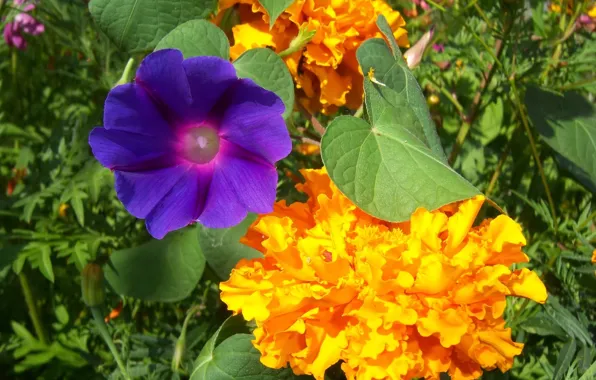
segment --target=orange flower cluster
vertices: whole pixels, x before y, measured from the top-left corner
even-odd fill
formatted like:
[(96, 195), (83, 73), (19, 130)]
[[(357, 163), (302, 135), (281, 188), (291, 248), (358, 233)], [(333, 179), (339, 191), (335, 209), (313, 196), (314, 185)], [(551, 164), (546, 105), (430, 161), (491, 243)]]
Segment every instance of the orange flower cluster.
[(362, 104), (363, 94), (362, 76), (356, 57), (356, 50), (366, 39), (382, 36), (375, 23), (378, 15), (383, 14), (387, 19), (400, 46), (409, 47), (404, 19), (383, 0), (296, 0), (276, 21), (272, 28), (269, 27), (269, 16), (258, 0), (220, 0), (218, 13), (215, 22), (221, 24), (224, 15), (230, 7), (235, 6), (239, 21), (233, 28), (233, 45), (231, 49), (231, 58), (235, 59), (248, 49), (260, 47), (269, 47), (280, 53), (285, 51), (299, 34), (303, 35), (308, 32), (315, 32), (313, 38), (302, 48), (284, 58), (298, 90), (298, 99), (302, 105), (311, 112), (322, 111), (327, 114), (333, 113), (343, 105), (355, 110)]
[(235, 314), (242, 313), (245, 319), (256, 321), (254, 346), (261, 352), (261, 363), (272, 368), (280, 368), (289, 363), (296, 374), (312, 374), (317, 379), (322, 380), (326, 369), (340, 360), (347, 378), (360, 380), (429, 378), (438, 379), (441, 372), (448, 372), (453, 380), (478, 378), (484, 369), (508, 370), (512, 365), (514, 356), (521, 354), (523, 344), (513, 342), (503, 317), (507, 296), (527, 297), (543, 304), (547, 297), (546, 289), (537, 275), (528, 269), (510, 270), (511, 264), (527, 262), (528, 258), (521, 250), (525, 240), (520, 226), (505, 214), (472, 226), (484, 199), (480, 196), (430, 212), (421, 208), (414, 212), (409, 223), (391, 223), (378, 220), (362, 212), (334, 186), (324, 170), (303, 170), (306, 183), (297, 186), (310, 197), (307, 202), (288, 205), (283, 201), (278, 202), (272, 214), (261, 216), (250, 228), (242, 242), (261, 251), (265, 257), (239, 262), (228, 280), (220, 285), (222, 299)]

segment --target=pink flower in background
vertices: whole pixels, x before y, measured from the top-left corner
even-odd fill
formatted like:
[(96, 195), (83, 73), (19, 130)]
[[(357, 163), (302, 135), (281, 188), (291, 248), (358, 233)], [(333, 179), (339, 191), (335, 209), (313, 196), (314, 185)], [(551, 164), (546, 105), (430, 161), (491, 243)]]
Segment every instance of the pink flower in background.
[(16, 15), (12, 21), (7, 23), (4, 29), (3, 34), (5, 40), (7, 44), (21, 50), (25, 50), (27, 46), (27, 43), (22, 33), (33, 35), (39, 35), (45, 31), (45, 26), (28, 13), (35, 9), (35, 5), (26, 0), (13, 0), (13, 5), (16, 7), (22, 7), (21, 12)]
[(445, 49), (444, 44), (433, 44), (432, 47), (432, 49), (438, 53), (440, 53), (444, 52)]
[(424, 10), (427, 11), (431, 8), (425, 0), (413, 0), (414, 4), (415, 4), (419, 6)]

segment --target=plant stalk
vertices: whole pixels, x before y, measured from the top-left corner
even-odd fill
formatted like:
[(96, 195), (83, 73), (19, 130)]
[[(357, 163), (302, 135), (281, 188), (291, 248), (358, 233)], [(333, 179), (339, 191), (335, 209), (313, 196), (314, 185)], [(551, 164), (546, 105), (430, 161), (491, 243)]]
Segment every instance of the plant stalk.
[(95, 323), (97, 327), (100, 334), (106, 343), (120, 370), (125, 379), (131, 380), (131, 378), (127, 371), (125, 366), (119, 354), (117, 349), (114, 344), (111, 336), (108, 331), (105, 323), (104, 318), (99, 307), (90, 307), (91, 312)]
[(39, 313), (35, 300), (30, 287), (28, 278), (23, 269), (19, 274), (19, 278), (21, 287), (27, 305), (29, 316), (33, 324), (37, 337), (43, 345), (47, 345), (48, 341), (46, 333), (41, 319)]

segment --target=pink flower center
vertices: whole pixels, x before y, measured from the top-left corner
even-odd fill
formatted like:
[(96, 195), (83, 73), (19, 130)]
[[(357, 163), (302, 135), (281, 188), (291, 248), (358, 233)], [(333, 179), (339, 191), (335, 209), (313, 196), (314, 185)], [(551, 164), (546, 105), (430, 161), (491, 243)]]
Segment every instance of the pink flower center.
[(192, 162), (200, 164), (205, 164), (213, 160), (219, 151), (220, 143), (218, 134), (214, 129), (207, 127), (196, 127), (186, 131), (183, 137), (182, 144), (182, 153), (186, 159)]

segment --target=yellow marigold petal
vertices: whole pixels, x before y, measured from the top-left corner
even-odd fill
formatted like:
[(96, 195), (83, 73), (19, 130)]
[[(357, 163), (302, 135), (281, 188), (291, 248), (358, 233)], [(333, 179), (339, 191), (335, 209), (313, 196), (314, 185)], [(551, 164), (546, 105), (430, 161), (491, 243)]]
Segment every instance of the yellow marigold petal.
[(543, 304), (546, 302), (548, 295), (546, 288), (544, 284), (536, 273), (524, 267), (523, 269), (515, 271), (506, 281), (507, 286), (511, 289), (512, 294), (517, 296), (531, 299), (536, 302)]
[(235, 43), (231, 48), (230, 53), (232, 59), (234, 60), (247, 50), (262, 47), (277, 47), (274, 41), (274, 37), (270, 31), (267, 24), (263, 21), (254, 21), (256, 22), (235, 25), (232, 29)]
[(429, 212), (423, 208), (419, 208), (411, 215), (411, 229), (412, 233), (420, 237), (423, 242), (433, 251), (437, 251), (441, 249), (442, 241), (439, 236), (446, 227), (449, 218), (444, 214), (440, 212)]
[(507, 370), (512, 366), (514, 356), (521, 354), (524, 344), (513, 342), (511, 339), (511, 329), (504, 329), (502, 330), (478, 331), (477, 334), (479, 341), (492, 347), (500, 356), (495, 358), (495, 355), (485, 355), (484, 360), (480, 360), (480, 365), (485, 367), (492, 368), (496, 365), (503, 370)]
[(462, 202), (459, 206), (458, 210), (454, 215), (450, 216), (447, 225), (448, 237), (446, 241), (446, 252), (451, 252), (461, 244), (467, 235), (475, 220), (477, 215), (485, 200), (484, 196), (479, 195), (471, 199)]
[(515, 245), (522, 246), (526, 244), (526, 240), (523, 234), (521, 226), (506, 215), (500, 215), (490, 222), (487, 232), (488, 238), (492, 243), (492, 250), (496, 252), (502, 252), (504, 247), (508, 245)]
[(221, 284), (222, 298), (231, 310), (256, 321), (254, 346), (261, 352), (261, 360), (267, 367), (280, 368), (289, 364), (296, 374), (310, 374), (321, 380), (327, 368), (339, 360), (348, 378), (362, 380), (426, 378), (437, 378), (441, 372), (449, 371), (453, 379), (476, 379), (482, 374), (482, 369), (509, 369), (513, 359), (521, 351), (521, 345), (513, 342), (503, 319), (507, 296), (529, 297), (541, 303), (546, 297), (546, 291), (536, 274), (525, 268), (511, 273), (510, 264), (527, 260), (521, 251), (524, 241), (520, 226), (507, 217), (485, 220), (478, 227), (471, 224), (477, 209), (473, 200), (455, 203), (434, 211), (417, 210), (408, 222), (390, 223), (373, 218), (355, 207), (337, 188), (323, 169), (302, 171), (306, 183), (296, 186), (310, 197), (305, 203), (296, 202), (288, 206), (285, 201), (278, 202), (271, 214), (260, 216), (250, 227), (243, 241), (263, 252), (264, 258), (241, 261), (233, 271), (229, 280)]
[(596, 248), (592, 253), (591, 261), (592, 263), (596, 263)]
[(448, 348), (458, 344), (468, 329), (469, 322), (467, 316), (457, 310), (451, 309), (443, 311), (430, 310), (427, 316), (419, 319), (419, 323), (417, 325), (418, 331), (422, 336), (427, 337), (433, 335), (438, 336), (443, 347)]

